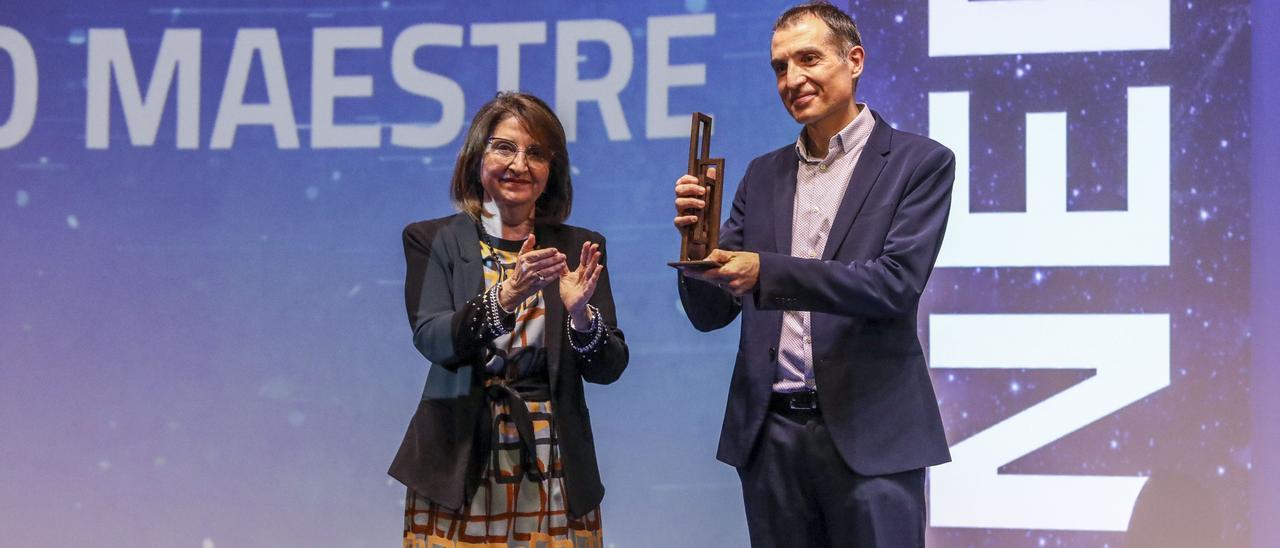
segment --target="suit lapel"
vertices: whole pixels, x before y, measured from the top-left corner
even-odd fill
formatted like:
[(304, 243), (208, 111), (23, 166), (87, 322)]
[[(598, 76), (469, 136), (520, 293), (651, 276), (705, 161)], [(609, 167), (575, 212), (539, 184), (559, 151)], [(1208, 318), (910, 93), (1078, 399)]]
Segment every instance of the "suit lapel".
[[(548, 373), (553, 393), (556, 391), (561, 356), (562, 340), (564, 336), (565, 309), (558, 290), (559, 286), (558, 282), (552, 282), (544, 287), (542, 291), (545, 309), (545, 335), (544, 344), (546, 349), (548, 364)], [(564, 233), (555, 227), (539, 226), (535, 228), (536, 243), (538, 248), (545, 248), (554, 247), (561, 250), (572, 249), (568, 242), (562, 241)], [(566, 252), (567, 257), (573, 255)]]
[(460, 287), (467, 288), (469, 292), (454, 295), (455, 306), (460, 306), (480, 292), (484, 290), (483, 269), (483, 264), (480, 257), (479, 235), (473, 220), (465, 214), (458, 214), (450, 224), (457, 248), (454, 250), (459, 260)]
[(774, 231), (776, 238), (776, 252), (784, 255), (790, 254), (791, 250), (794, 209), (794, 201), (799, 158), (794, 150), (789, 154), (785, 153), (780, 155), (784, 160), (773, 189), (773, 209)]
[(887, 162), (885, 156), (889, 153), (892, 129), (874, 110), (875, 126), (857, 162), (831, 228), (822, 256), (823, 260), (832, 260), (847, 236), (851, 226)]

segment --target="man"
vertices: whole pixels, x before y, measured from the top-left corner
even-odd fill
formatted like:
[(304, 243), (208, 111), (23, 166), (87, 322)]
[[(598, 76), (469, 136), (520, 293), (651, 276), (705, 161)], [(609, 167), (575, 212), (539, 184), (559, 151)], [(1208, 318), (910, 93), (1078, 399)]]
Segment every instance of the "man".
[[(717, 249), (708, 257), (721, 266), (703, 271), (685, 270), (678, 280), (684, 309), (694, 326), (704, 332), (725, 326), (742, 312), (741, 336), (717, 458), (739, 469), (752, 544), (756, 546), (923, 546), (925, 525), (925, 467), (950, 460), (937, 405), (917, 332), (917, 306), (942, 242), (954, 173), (954, 156), (947, 148), (926, 138), (896, 130), (854, 97), (865, 55), (856, 26), (848, 15), (827, 3), (809, 3), (789, 9), (775, 23), (770, 59), (783, 105), (803, 128), (796, 142), (752, 160), (738, 188)], [(695, 178), (685, 175), (676, 183), (676, 227), (688, 226), (705, 204)]]

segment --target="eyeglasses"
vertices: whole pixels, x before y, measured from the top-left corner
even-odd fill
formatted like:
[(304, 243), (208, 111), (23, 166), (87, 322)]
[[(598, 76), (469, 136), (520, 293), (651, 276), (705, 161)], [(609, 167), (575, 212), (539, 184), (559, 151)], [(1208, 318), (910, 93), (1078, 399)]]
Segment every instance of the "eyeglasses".
[(529, 164), (544, 167), (548, 166), (555, 154), (536, 145), (520, 148), (514, 142), (496, 137), (487, 139), (487, 152), (503, 162), (513, 162), (518, 155), (523, 152), (526, 160)]

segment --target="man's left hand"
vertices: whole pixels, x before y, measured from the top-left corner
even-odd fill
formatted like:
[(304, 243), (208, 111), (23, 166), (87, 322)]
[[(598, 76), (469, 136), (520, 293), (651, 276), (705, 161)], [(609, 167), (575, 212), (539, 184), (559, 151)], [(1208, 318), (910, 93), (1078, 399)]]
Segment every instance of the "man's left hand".
[(737, 296), (747, 295), (753, 291), (758, 283), (759, 271), (759, 255), (753, 252), (737, 251), (727, 251), (719, 249), (715, 249), (705, 258), (722, 264), (721, 266), (703, 271), (688, 271), (685, 275), (713, 283)]

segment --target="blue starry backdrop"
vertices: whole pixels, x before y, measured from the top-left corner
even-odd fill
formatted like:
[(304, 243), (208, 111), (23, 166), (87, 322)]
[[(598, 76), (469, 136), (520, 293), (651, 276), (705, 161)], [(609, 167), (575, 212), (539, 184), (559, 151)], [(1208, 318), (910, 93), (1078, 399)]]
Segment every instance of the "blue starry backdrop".
[[(607, 495), (603, 507), (608, 546), (743, 546), (748, 542), (736, 473), (713, 459), (737, 342), (736, 327), (700, 335), (682, 317), (670, 268), (680, 241), (671, 224), (671, 184), (686, 168), (688, 113), (699, 109), (716, 117), (713, 155), (726, 157), (730, 193), (751, 158), (795, 140), (799, 129), (779, 104), (767, 56), (772, 22), (787, 3), (701, 0), (634, 2), (181, 2), (4, 0), (1, 11), (0, 126), (21, 138), (0, 148), (0, 490), (0, 537), (11, 546), (386, 546), (398, 543), (405, 489), (384, 474), (422, 389), (427, 365), (413, 348), (403, 308), (402, 226), (452, 213), (447, 187), (464, 124), (499, 87), (499, 50), (471, 25), (503, 22), (497, 39), (520, 40), (517, 83), (576, 118), (570, 150), (576, 196), (571, 222), (605, 233), (619, 320), (633, 353), (630, 368), (616, 385), (587, 388)], [(1246, 0), (1172, 2), (1169, 49), (1048, 54), (929, 57), (928, 1), (850, 1), (869, 55), (857, 95), (899, 129), (929, 134), (929, 92), (970, 91), (972, 212), (1020, 212), (1026, 205), (1026, 112), (1067, 112), (1068, 210), (1113, 211), (1126, 209), (1126, 87), (1170, 87), (1170, 256), (1167, 266), (938, 268), (921, 309), (921, 337), (928, 347), (928, 314), (1168, 314), (1171, 340), (1170, 385), (1000, 467), (1000, 473), (1150, 477), (1141, 500), (1156, 512), (1193, 503), (1195, 529), (1211, 531), (1212, 546), (1247, 546), (1250, 532), (1249, 177), (1249, 12)], [(958, 443), (1092, 376), (1091, 370), (935, 369), (934, 380), (951, 444)], [(1134, 531), (930, 527), (935, 546), (1141, 546)], [(91, 106), (90, 48), (109, 49), (110, 29), (122, 29), (137, 86), (153, 110), (154, 128), (126, 113), (117, 64), (106, 106)], [(334, 75), (365, 77), (368, 86), (326, 83), (316, 75), (317, 28), (362, 29), (334, 55)], [(167, 30), (199, 30), (169, 88), (148, 95)], [(372, 128), (373, 142), (351, 130), (327, 131), (345, 145), (325, 148), (314, 141), (316, 90), (337, 90), (331, 122)], [(432, 23), (406, 71), (443, 77), (415, 87), (396, 75), (395, 43)], [(20, 59), (32, 52), (38, 101), (29, 131), (19, 127), (31, 78)], [(396, 127), (436, 128), (438, 136), (407, 147), (392, 142)], [(106, 110), (105, 144), (89, 127)], [(182, 84), (196, 99), (178, 100)]]

